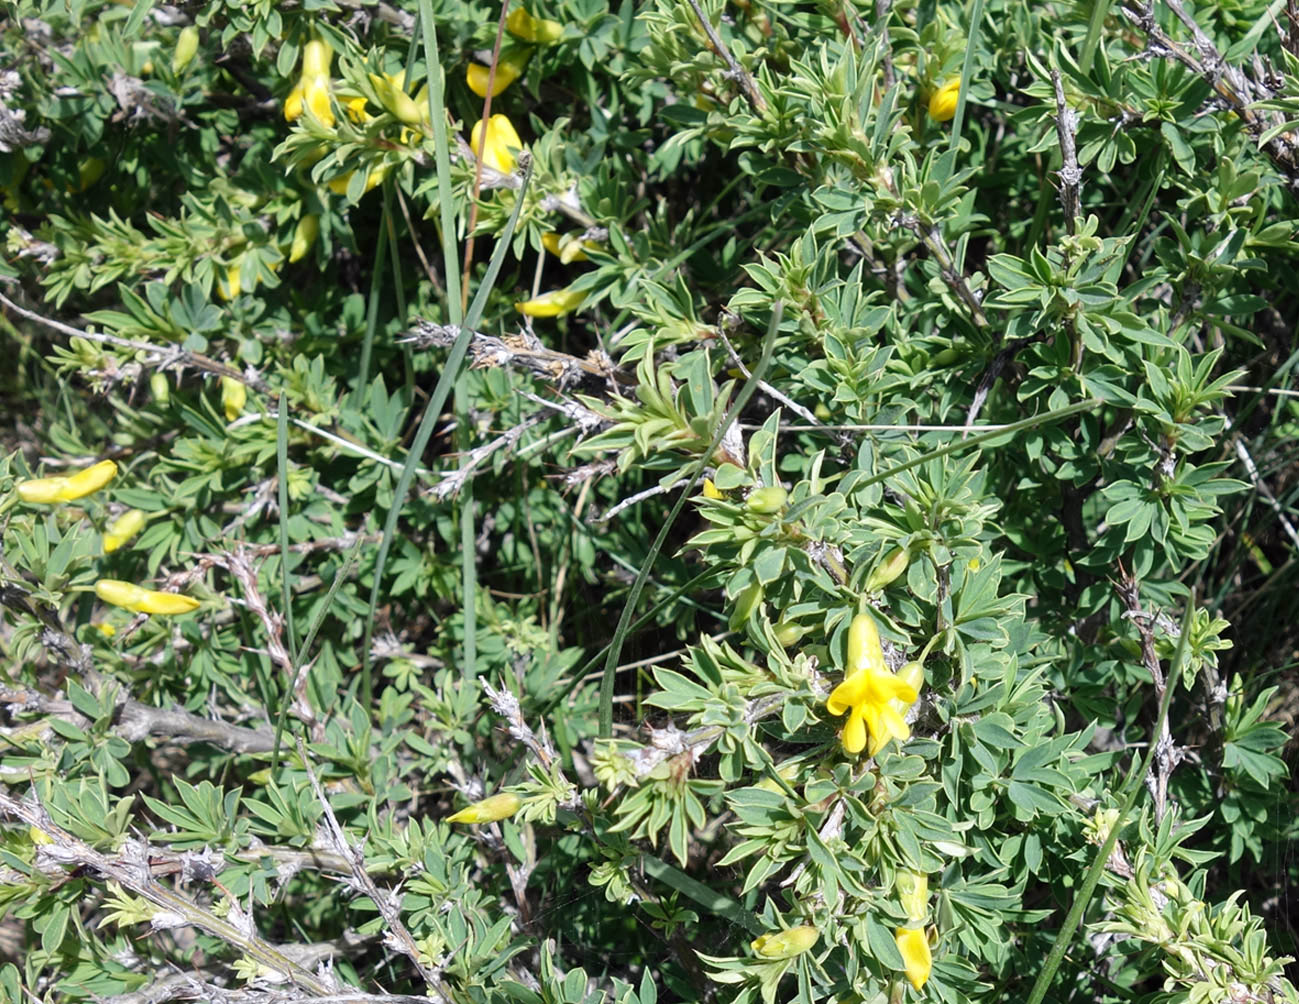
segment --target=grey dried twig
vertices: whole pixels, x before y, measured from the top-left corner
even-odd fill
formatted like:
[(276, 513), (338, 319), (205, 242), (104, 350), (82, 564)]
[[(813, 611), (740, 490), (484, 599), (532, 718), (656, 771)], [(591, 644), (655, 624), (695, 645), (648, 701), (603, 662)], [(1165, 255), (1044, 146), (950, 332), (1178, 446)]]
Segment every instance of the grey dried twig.
[(323, 810), (327, 826), (325, 835), (332, 845), (332, 850), (341, 855), (349, 862), (353, 879), (358, 887), (375, 905), (388, 927), (385, 941), (410, 959), (433, 994), (434, 999), (445, 1004), (449, 1000), (439, 975), (425, 964), (417, 944), (401, 918), (399, 894), (381, 891), (366, 869), (362, 850), (352, 846), (337, 819), (325, 793), (312, 767), (306, 745), (299, 739), (297, 745), (298, 752), (315, 794)]
[(150, 903), (157, 909), (153, 922), (155, 930), (192, 925), (237, 948), (247, 958), (265, 968), (273, 979), (290, 982), (314, 998), (334, 995), (340, 988), (336, 981), (310, 972), (257, 934), (249, 916), (233, 905), (227, 918), (218, 917), (205, 907), (155, 880), (149, 866), (149, 844), (129, 838), (115, 856), (106, 855), (54, 824), (43, 808), (33, 800), (21, 801), (0, 790), (0, 814), (38, 829), (50, 842), (37, 848), (36, 867), (44, 872), (59, 873), (70, 867), (87, 868)]
[(1056, 104), (1055, 122), (1058, 140), (1062, 154), (1062, 166), (1059, 173), (1060, 185), (1059, 193), (1068, 231), (1072, 234), (1076, 232), (1076, 222), (1081, 213), (1081, 186), (1082, 172), (1077, 160), (1075, 142), (1078, 118), (1076, 112), (1066, 104), (1061, 75), (1058, 69), (1052, 69), (1051, 74)]
[(739, 64), (707, 18), (697, 0), (688, 0), (708, 39), (713, 52), (728, 65), (727, 75), (738, 82), (746, 98), (754, 112), (760, 115), (767, 110), (767, 105), (752, 75)]
[[(635, 379), (619, 371), (605, 353), (593, 351), (584, 359), (546, 348), (536, 338), (524, 333), (502, 337), (474, 331), (469, 351), (475, 366), (484, 367), (505, 366), (527, 370), (540, 377), (556, 382), (562, 387), (580, 381), (584, 375), (597, 377), (605, 381), (634, 385)], [(421, 348), (434, 347), (451, 347), (459, 336), (460, 327), (419, 320), (401, 341)]]

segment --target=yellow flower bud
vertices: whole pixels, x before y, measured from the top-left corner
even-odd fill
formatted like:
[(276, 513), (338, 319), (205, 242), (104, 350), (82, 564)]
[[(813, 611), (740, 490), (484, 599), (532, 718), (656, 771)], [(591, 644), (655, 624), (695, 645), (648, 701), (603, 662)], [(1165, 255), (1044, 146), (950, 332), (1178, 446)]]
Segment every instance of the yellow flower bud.
[(896, 943), (904, 961), (905, 973), (909, 982), (918, 991), (922, 989), (930, 974), (932, 963), (930, 948), (924, 930), (916, 928), (899, 928), (895, 934)]
[(413, 126), (419, 124), (422, 119), (419, 108), (414, 101), (404, 90), (399, 82), (402, 78), (371, 73), (369, 78), (383, 107), (403, 123)]
[(757, 489), (749, 495), (745, 501), (746, 508), (750, 511), (757, 514), (775, 514), (785, 507), (788, 496), (787, 490), (778, 484)]
[(17, 484), (16, 491), (22, 500), (31, 503), (51, 504), (76, 500), (91, 494), (105, 486), (117, 474), (117, 466), (112, 460), (105, 460), (71, 475), (26, 480)]
[(785, 930), (763, 934), (751, 942), (751, 947), (755, 954), (766, 959), (777, 960), (790, 959), (811, 949), (819, 938), (819, 931), (813, 926), (803, 925)]
[(959, 97), (960, 82), (959, 78), (945, 83), (931, 96), (928, 107), (928, 115), (937, 122), (945, 122), (951, 120), (955, 115)]
[(229, 376), (223, 376), (221, 380), (222, 398), (222, 406), (228, 422), (234, 422), (242, 412), (246, 403), (247, 389), (243, 383)]
[(909, 562), (909, 550), (899, 547), (893, 550), (888, 556), (873, 569), (865, 585), (865, 591), (869, 593), (881, 590), (897, 579), (907, 569)]
[(103, 536), (103, 549), (105, 553), (111, 553), (115, 551), (137, 534), (145, 525), (147, 518), (141, 510), (135, 509), (130, 509), (118, 517), (108, 526)]
[(34, 845), (39, 846), (49, 845), (54, 843), (54, 838), (38, 827), (30, 824), (28, 832), (29, 838)]
[(561, 23), (551, 20), (533, 17), (524, 7), (518, 7), (509, 14), (506, 21), (506, 27), (509, 32), (524, 41), (535, 44), (550, 44), (562, 38), (564, 27)]
[(173, 74), (179, 74), (189, 63), (197, 52), (200, 40), (198, 28), (191, 25), (182, 29), (178, 37), (176, 47), (172, 55), (171, 67)]
[(502, 792), (474, 803), (447, 817), (446, 821), (452, 823), (460, 823), (479, 824), (495, 822), (512, 816), (522, 804), (522, 800), (517, 794), (510, 792)]
[(567, 288), (550, 291), (530, 300), (514, 303), (515, 309), (527, 316), (536, 317), (550, 317), (561, 316), (578, 308), (586, 298), (586, 292), (575, 292)]
[(174, 615), (189, 613), (199, 606), (199, 601), (186, 595), (145, 589), (137, 585), (119, 580), (102, 579), (95, 583), (95, 592), (102, 601), (140, 613)]
[[(331, 192), (344, 197), (347, 193), (351, 179), (356, 172), (349, 171), (342, 175), (332, 178), (326, 183)], [(370, 171), (366, 178), (363, 193), (367, 193), (382, 183), (388, 172), (388, 165), (382, 165)]]
[(872, 617), (865, 612), (855, 616), (850, 625), (847, 646), (847, 663), (846, 672), (850, 674), (866, 668), (880, 670), (885, 668), (882, 648), (876, 624)]
[(523, 144), (517, 132), (508, 118), (502, 114), (495, 114), (487, 122), (484, 137), (484, 121), (480, 120), (471, 131), (470, 146), (476, 156), (481, 155), (482, 162), (487, 166), (503, 174), (510, 174), (515, 168), (515, 152), (522, 149)]
[(724, 497), (723, 493), (718, 489), (713, 481), (709, 478), (704, 478), (702, 485), (702, 493), (706, 498), (714, 500), (722, 500)]
[(928, 880), (926, 875), (907, 869), (898, 871), (895, 881), (895, 886), (899, 900), (909, 919), (916, 921), (924, 920), (928, 912)]
[(290, 263), (297, 262), (305, 256), (317, 238), (319, 231), (319, 217), (314, 214), (306, 214), (300, 218), (295, 229), (288, 258)]

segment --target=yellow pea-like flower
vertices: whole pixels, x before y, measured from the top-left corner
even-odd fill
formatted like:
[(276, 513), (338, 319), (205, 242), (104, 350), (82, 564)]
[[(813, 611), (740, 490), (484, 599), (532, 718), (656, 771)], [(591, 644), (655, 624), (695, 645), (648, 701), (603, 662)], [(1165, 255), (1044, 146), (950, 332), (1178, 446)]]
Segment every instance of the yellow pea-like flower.
[(288, 258), (291, 264), (304, 258), (319, 235), (319, 217), (314, 214), (305, 214), (299, 221), (295, 229)]
[[(355, 172), (349, 171), (342, 175), (332, 178), (326, 183), (331, 192), (337, 195), (346, 196), (350, 182)], [(367, 193), (382, 183), (388, 172), (388, 165), (383, 165), (370, 171), (366, 179), (363, 194)]]
[(471, 130), (470, 145), (475, 155), (479, 155), (481, 142), (481, 158), (484, 165), (504, 174), (510, 174), (514, 169), (516, 160), (515, 152), (522, 149), (523, 143), (508, 117), (502, 114), (494, 114), (486, 122), (479, 120)]
[(140, 613), (167, 615), (178, 615), (191, 612), (199, 606), (199, 601), (186, 595), (146, 589), (135, 584), (118, 580), (102, 579), (95, 583), (95, 593), (102, 601)]
[(17, 493), (22, 500), (31, 503), (50, 504), (77, 500), (98, 491), (116, 476), (117, 466), (112, 460), (105, 460), (70, 475), (25, 480), (16, 486)]
[(131, 509), (116, 518), (108, 527), (103, 536), (103, 549), (105, 553), (111, 553), (115, 551), (137, 534), (145, 525), (147, 518), (141, 510)]
[(536, 317), (554, 317), (564, 315), (578, 308), (586, 298), (586, 292), (575, 292), (567, 288), (548, 292), (529, 300), (515, 303), (515, 309), (527, 316)]
[(785, 930), (766, 933), (753, 940), (750, 946), (757, 955), (765, 959), (780, 960), (792, 958), (807, 951), (813, 947), (819, 938), (819, 931), (813, 926), (803, 925)]
[(325, 76), (329, 74), (333, 53), (332, 49), (325, 41), (318, 39), (313, 39), (305, 44), (302, 56), (302, 78)]
[[(492, 82), (491, 96), (496, 97), (521, 76), (526, 65), (526, 56), (509, 58), (503, 57), (498, 60), (495, 77)], [(490, 67), (481, 64), (473, 63), (468, 66), (466, 73), (466, 82), (472, 92), (480, 97), (486, 98)]]
[(224, 375), (221, 379), (222, 399), (222, 406), (228, 422), (234, 422), (242, 412), (247, 400), (247, 388), (240, 380)]
[(535, 44), (549, 44), (559, 40), (562, 36), (564, 29), (563, 24), (552, 20), (534, 17), (524, 7), (518, 7), (507, 16), (506, 27), (509, 32), (524, 41)]
[(563, 264), (588, 260), (586, 249), (596, 247), (596, 242), (582, 240), (577, 234), (567, 234), (563, 235), (553, 232), (549, 232), (542, 235), (542, 244), (546, 251), (559, 258)]
[(959, 78), (945, 83), (931, 96), (928, 107), (928, 115), (937, 122), (945, 122), (951, 120), (955, 115), (959, 97), (960, 83)]
[(446, 821), (452, 823), (480, 824), (495, 822), (513, 815), (523, 803), (517, 794), (510, 792), (502, 792), (474, 803), (447, 817)]
[(895, 931), (896, 944), (903, 959), (907, 979), (917, 991), (922, 989), (931, 972), (932, 962), (930, 947), (924, 930), (917, 928), (900, 928)]

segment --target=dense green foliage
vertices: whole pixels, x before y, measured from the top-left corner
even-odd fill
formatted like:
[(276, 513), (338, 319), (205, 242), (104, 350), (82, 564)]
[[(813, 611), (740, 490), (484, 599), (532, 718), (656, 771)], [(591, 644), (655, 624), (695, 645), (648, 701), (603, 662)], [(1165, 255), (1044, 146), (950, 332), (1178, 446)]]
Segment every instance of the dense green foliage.
[(0, 502), (4, 747), (0, 752), (0, 907), (17, 948), (0, 974), (0, 1000), (298, 1000), (396, 994), (458, 1002), (1157, 1000), (1299, 1002), (1283, 970), (1294, 947), (1296, 796), (1285, 728), (1299, 706), (1295, 506), (1299, 29), (1285, 0), (1203, 3), (683, 0), (532, 0), (511, 10), (458, 1), (159, 4), (18, 0), (0, 22), (0, 178), (3, 210)]

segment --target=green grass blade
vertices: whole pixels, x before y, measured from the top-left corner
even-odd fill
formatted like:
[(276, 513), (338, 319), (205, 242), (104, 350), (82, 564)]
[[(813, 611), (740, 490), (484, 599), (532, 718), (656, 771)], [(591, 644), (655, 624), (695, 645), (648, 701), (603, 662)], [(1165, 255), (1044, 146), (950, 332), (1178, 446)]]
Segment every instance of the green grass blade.
[(1040, 1004), (1060, 964), (1093, 894), (1120, 833), (1142, 787), (1141, 781), (1154, 755), (1158, 738), (1162, 733), (1176, 685), (1186, 656), (1196, 604), (1193, 588), (1188, 597), (1177, 648), (1166, 678), (1166, 685), (1151, 741), (1144, 756), (1133, 766), (1118, 793), (1121, 802), (1119, 814), (1104, 842), (1098, 850), (1051, 949), (1043, 968), (1039, 973), (1026, 1004)]
[(695, 464), (691, 475), (655, 539), (634, 582), (613, 637), (607, 657), (601, 685), (599, 713), (599, 735), (608, 738), (612, 733), (612, 707), (614, 679), (619, 656), (633, 616), (638, 599), (660, 550), (674, 522), (693, 491), (718, 444), (760, 383), (769, 365), (784, 305), (777, 300), (764, 341), (761, 358), (716, 430), (710, 444)]
[(1082, 52), (1079, 61), (1079, 67), (1082, 75), (1087, 77), (1090, 73), (1092, 62), (1098, 45), (1104, 22), (1111, 6), (1112, 0), (1093, 0), (1090, 18)]
[(370, 655), (370, 640), (382, 582), (382, 575), (401, 511), (421, 458), (431, 436), (436, 421), (456, 379), (467, 352), (474, 330), (486, 306), (486, 302), (510, 248), (511, 239), (517, 224), (531, 178), (530, 165), (525, 174), (510, 217), (498, 239), (486, 272), (448, 356), (438, 381), (424, 411), (394, 493), (393, 503), (387, 514), (375, 568), (363, 638), (361, 687), (364, 705), (368, 708), (372, 699)]
[[(353, 404), (359, 408), (363, 403), (369, 379), (373, 345), (377, 330), (377, 322), (382, 286), (385, 276), (387, 244), (382, 229), (376, 243), (375, 258), (368, 300), (365, 332), (363, 337), (357, 382), (353, 394)], [(388, 189), (385, 184), (385, 196), (384, 213), (382, 219), (386, 221), (389, 208), (386, 198)]]
[(756, 916), (736, 901), (694, 879), (680, 870), (656, 857), (646, 854), (639, 860), (646, 874), (688, 897), (712, 913), (745, 928), (755, 934), (764, 933), (764, 928)]
[(277, 438), (276, 445), (279, 519), (278, 524), (280, 553), (282, 606), (285, 620), (285, 632), (289, 654), (295, 665), (299, 662), (292, 606), (292, 555), (290, 550), (288, 528), (288, 461), (287, 454), (288, 408), (287, 395), (281, 392), (277, 410)]
[(970, 79), (972, 75), (974, 58), (981, 30), (984, 0), (974, 0), (962, 70), (956, 111), (952, 121), (952, 131), (949, 145), (951, 150), (958, 150), (963, 126), (964, 113), (968, 96)]

